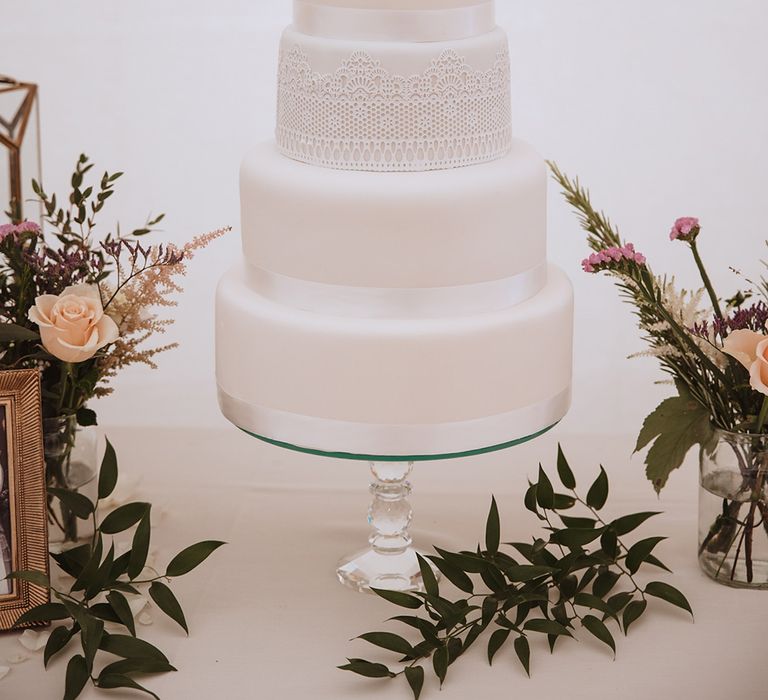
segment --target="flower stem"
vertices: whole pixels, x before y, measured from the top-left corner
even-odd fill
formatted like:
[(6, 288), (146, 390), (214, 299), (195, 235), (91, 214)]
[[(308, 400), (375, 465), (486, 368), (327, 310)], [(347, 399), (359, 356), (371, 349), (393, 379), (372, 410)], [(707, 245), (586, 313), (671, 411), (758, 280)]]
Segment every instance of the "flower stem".
[(764, 398), (762, 407), (757, 421), (756, 428), (756, 433), (760, 435), (763, 431), (768, 420), (768, 395)]
[(699, 253), (696, 240), (690, 241), (690, 245), (695, 261), (700, 273), (703, 282), (711, 300), (715, 314), (718, 318), (722, 320), (723, 316), (718, 297), (715, 293), (714, 288), (707, 272), (706, 271), (703, 261)]

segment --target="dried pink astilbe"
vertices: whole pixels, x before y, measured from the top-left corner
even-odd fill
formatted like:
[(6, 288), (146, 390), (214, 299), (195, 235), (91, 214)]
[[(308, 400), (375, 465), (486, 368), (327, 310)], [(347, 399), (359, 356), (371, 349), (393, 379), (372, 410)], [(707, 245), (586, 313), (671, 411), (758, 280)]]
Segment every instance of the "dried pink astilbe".
[[(177, 303), (173, 296), (184, 291), (176, 279), (187, 274), (186, 262), (192, 259), (195, 253), (229, 232), (232, 228), (224, 228), (198, 236), (180, 248), (173, 246), (156, 246), (138, 249), (134, 247), (127, 248), (128, 254), (121, 257), (119, 250), (116, 258), (120, 266), (119, 287), (111, 288), (102, 283), (102, 295), (107, 299), (106, 310), (116, 322), (120, 330), (120, 337), (100, 360), (100, 368), (104, 383), (115, 377), (118, 371), (129, 365), (140, 363), (156, 369), (154, 358), (159, 354), (178, 347), (175, 343), (147, 349), (140, 347), (155, 334), (163, 334), (174, 321), (170, 318), (158, 318), (157, 313), (159, 309), (176, 307)], [(102, 385), (96, 394), (103, 396), (112, 390)]]

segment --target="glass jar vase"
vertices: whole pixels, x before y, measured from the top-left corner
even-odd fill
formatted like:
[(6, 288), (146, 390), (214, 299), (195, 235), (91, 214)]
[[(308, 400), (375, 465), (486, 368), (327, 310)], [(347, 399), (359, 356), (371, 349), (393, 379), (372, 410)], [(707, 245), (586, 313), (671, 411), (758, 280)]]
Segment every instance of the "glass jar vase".
[[(95, 487), (95, 479), (97, 472), (98, 446), (98, 431), (95, 427), (82, 427), (77, 424), (76, 416), (70, 415), (43, 419), (44, 444), (47, 484), (51, 487), (77, 492), (86, 491), (91, 484)], [(93, 522), (79, 520), (65, 504), (57, 498), (49, 496), (48, 503), (49, 538), (52, 548), (63, 547), (80, 542), (93, 535)], [(84, 494), (92, 498), (91, 493)]]
[(715, 441), (701, 450), (700, 462), (699, 537), (699, 560), (702, 570), (717, 582), (734, 587), (768, 589), (768, 435), (756, 435), (715, 430)]

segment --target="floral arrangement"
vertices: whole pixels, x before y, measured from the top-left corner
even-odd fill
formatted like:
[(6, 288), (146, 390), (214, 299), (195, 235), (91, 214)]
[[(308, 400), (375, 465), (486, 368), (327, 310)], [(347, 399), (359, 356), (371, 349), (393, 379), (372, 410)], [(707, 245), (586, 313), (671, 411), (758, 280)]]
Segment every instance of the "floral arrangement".
[[(41, 377), (50, 521), (61, 529), (70, 545), (50, 553), (59, 570), (50, 578), (40, 571), (15, 571), (9, 577), (28, 580), (51, 591), (52, 602), (34, 608), (19, 619), (17, 625), (55, 624), (43, 652), (45, 665), (77, 639), (80, 651), (71, 656), (67, 667), (64, 698), (76, 699), (89, 683), (100, 689), (130, 688), (157, 697), (138, 683), (135, 676), (176, 671), (162, 652), (137, 636), (134, 602), (146, 603), (145, 594), (186, 632), (189, 628), (180, 604), (167, 584), (174, 578), (190, 573), (224, 543), (216, 541), (199, 542), (177, 554), (162, 573), (148, 566), (151, 528), (149, 503), (127, 503), (104, 515), (98, 509), (112, 495), (118, 480), (117, 456), (109, 441), (98, 474), (98, 496), (93, 502), (67, 481), (79, 429), (95, 425), (98, 419), (89, 401), (112, 393), (111, 383), (120, 370), (139, 363), (154, 369), (156, 355), (176, 347), (175, 342), (146, 347), (152, 338), (163, 334), (174, 321), (157, 314), (176, 305), (174, 296), (182, 290), (179, 282), (194, 254), (230, 230), (225, 228), (198, 237), (180, 248), (170, 244), (144, 244), (144, 240), (165, 217), (152, 217), (141, 227), (123, 235), (119, 228), (97, 235), (96, 218), (113, 194), (121, 173), (106, 173), (92, 185), (85, 182), (93, 166), (84, 154), (78, 159), (71, 181), (71, 191), (63, 202), (33, 181), (49, 232), (34, 222), (9, 215), (11, 222), (0, 227), (0, 369), (39, 368)], [(93, 534), (86, 539), (79, 536), (78, 524), (92, 522)], [(130, 544), (116, 541), (115, 536), (132, 530)], [(104, 654), (120, 659), (95, 669)]]
[(660, 493), (673, 471), (681, 466), (691, 448), (700, 445), (704, 456), (716, 465), (722, 444), (739, 466), (735, 478), (722, 469), (703, 476), (702, 486), (712, 494), (716, 505), (708, 535), (703, 539), (700, 555), (711, 560), (713, 576), (736, 584), (742, 571), (746, 584), (753, 584), (755, 539), (762, 528), (768, 536), (768, 495), (765, 488), (768, 465), (768, 280), (746, 281), (746, 286), (726, 297), (716, 293), (699, 250), (702, 227), (698, 218), (686, 217), (676, 220), (668, 237), (674, 243), (688, 246), (703, 286), (695, 291), (677, 290), (674, 278), (654, 274), (646, 258), (630, 243), (624, 241), (607, 217), (593, 207), (588, 191), (550, 164), (569, 204), (577, 211), (592, 253), (581, 265), (588, 274), (604, 273), (614, 278), (623, 298), (634, 307), (641, 332), (650, 349), (642, 355), (656, 358), (676, 389), (676, 396), (666, 400), (646, 419), (637, 442), (638, 451), (650, 446), (646, 456), (647, 476)]
[[(418, 557), (425, 591), (407, 593), (375, 589), (374, 593), (410, 613), (391, 618), (417, 637), (415, 642), (393, 632), (372, 632), (361, 635), (359, 640), (396, 655), (396, 665), (352, 657), (340, 669), (373, 679), (404, 679), (417, 700), (424, 690), (427, 663), (442, 687), (449, 669), (486, 633), (489, 665), (509, 645), (526, 675), (531, 675), (531, 640), (546, 638), (552, 652), (561, 639), (572, 638), (579, 628), (617, 653), (612, 627), (626, 632), (647, 611), (650, 600), (657, 598), (692, 614), (689, 602), (679, 590), (664, 581), (643, 581), (644, 569), (652, 567), (669, 570), (653, 553), (664, 537), (648, 537), (629, 544), (623, 539), (659, 513), (648, 512), (631, 514), (612, 519), (602, 515), (609, 497), (609, 480), (603, 468), (585, 495), (578, 494), (576, 478), (561, 448), (556, 461), (561, 490), (540, 466), (537, 479), (526, 492), (524, 506), (536, 516), (544, 529), (542, 536), (522, 542), (505, 543), (503, 550), (498, 506), (494, 498), (486, 523), (485, 544), (472, 550), (453, 552), (435, 548), (436, 556)], [(463, 595), (455, 599), (446, 597), (445, 587), (436, 580), (436, 570)]]
[[(98, 236), (96, 219), (115, 191), (115, 184), (124, 173), (106, 173), (92, 185), (85, 182), (94, 166), (81, 154), (71, 178), (71, 190), (64, 201), (45, 192), (40, 184), (33, 181), (33, 188), (45, 213), (45, 223), (52, 229), (46, 235), (37, 223), (18, 219), (0, 227), (0, 369), (39, 367), (42, 374), (44, 420), (53, 422), (63, 449), (47, 451), (48, 482), (55, 487), (68, 488), (66, 473), (78, 427), (94, 426), (98, 418), (88, 402), (113, 392), (111, 382), (120, 370), (138, 363), (154, 368), (156, 355), (176, 347), (175, 342), (147, 347), (146, 342), (164, 333), (174, 320), (158, 316), (158, 312), (176, 305), (174, 295), (182, 291), (178, 281), (195, 253), (227, 232), (226, 228), (199, 236), (180, 248), (170, 244), (144, 244), (144, 240), (164, 218), (163, 214), (149, 219), (144, 225), (124, 235), (118, 228)], [(76, 517), (65, 512), (59, 525), (71, 540), (75, 538)]]

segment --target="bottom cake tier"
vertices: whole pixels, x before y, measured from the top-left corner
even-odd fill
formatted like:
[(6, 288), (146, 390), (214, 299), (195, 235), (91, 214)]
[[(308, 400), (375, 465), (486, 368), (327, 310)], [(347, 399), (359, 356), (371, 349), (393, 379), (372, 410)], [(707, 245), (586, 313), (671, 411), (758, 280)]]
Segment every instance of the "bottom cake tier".
[(389, 458), (440, 458), (499, 448), (537, 435), (559, 422), (569, 408), (572, 364), (573, 298), (571, 283), (562, 271), (550, 265), (547, 285), (538, 295), (512, 308), (469, 316), (401, 319), (352, 317), (315, 313), (278, 303), (255, 291), (244, 265), (225, 275), (218, 289), (216, 318), (217, 376), (220, 405), (225, 416), (242, 429), (258, 437), (287, 447), (342, 456)]

